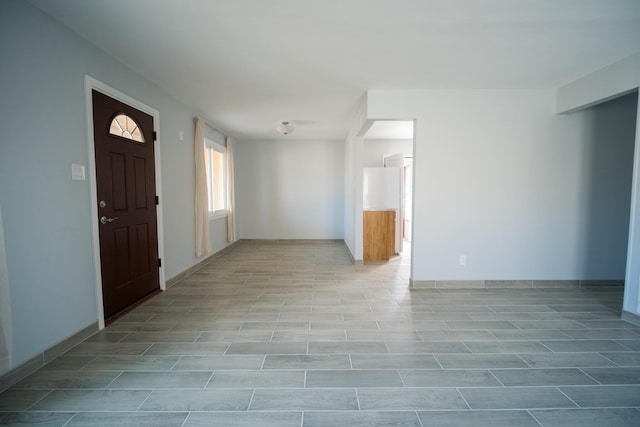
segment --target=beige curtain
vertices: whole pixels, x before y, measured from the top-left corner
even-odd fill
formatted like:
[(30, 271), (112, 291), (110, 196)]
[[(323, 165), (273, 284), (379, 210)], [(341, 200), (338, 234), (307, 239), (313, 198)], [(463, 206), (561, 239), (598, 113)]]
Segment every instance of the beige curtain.
[(11, 347), (12, 341), (11, 310), (9, 294), (9, 289), (8, 276), (2, 221), (2, 215), (0, 209), (0, 376), (7, 372), (11, 369)]
[(228, 242), (236, 242), (235, 216), (235, 201), (234, 178), (234, 167), (233, 144), (231, 137), (227, 136), (226, 138), (227, 176), (227, 209), (228, 213), (227, 220), (227, 238)]
[(206, 256), (212, 252), (212, 247), (210, 238), (209, 225), (208, 195), (205, 159), (205, 122), (196, 117), (195, 122), (194, 154), (195, 162), (195, 253), (197, 257)]

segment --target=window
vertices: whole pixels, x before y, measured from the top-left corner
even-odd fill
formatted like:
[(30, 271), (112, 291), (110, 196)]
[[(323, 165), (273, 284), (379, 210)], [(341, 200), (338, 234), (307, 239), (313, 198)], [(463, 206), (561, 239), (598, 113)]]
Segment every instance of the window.
[(111, 122), (109, 132), (110, 134), (131, 140), (141, 143), (145, 142), (144, 138), (138, 125), (134, 119), (124, 114), (118, 114)]
[(206, 138), (205, 143), (205, 164), (207, 177), (208, 195), (208, 203), (210, 216), (220, 216), (226, 214), (226, 170), (226, 148)]

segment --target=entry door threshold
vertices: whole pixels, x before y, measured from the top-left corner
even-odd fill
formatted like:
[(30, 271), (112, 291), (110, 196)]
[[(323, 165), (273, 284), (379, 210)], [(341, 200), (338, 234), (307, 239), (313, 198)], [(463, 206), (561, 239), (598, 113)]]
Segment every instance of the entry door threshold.
[(107, 326), (114, 322), (143, 304), (158, 294), (163, 291), (159, 288), (158, 288), (140, 299), (129, 306), (118, 312), (105, 319), (105, 326)]

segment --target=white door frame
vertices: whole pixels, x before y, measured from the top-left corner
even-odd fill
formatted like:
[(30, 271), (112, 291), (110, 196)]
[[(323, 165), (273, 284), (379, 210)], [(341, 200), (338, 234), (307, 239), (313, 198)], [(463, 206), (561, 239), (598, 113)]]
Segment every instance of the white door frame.
[[(399, 207), (397, 211), (395, 229), (395, 252), (400, 255), (403, 251), (403, 238), (402, 234), (403, 220), (405, 208), (404, 201), (404, 195), (405, 191), (404, 186), (404, 153), (397, 153), (389, 155), (383, 155), (383, 167), (398, 167), (400, 171), (399, 187), (400, 185), (399, 192), (400, 196)], [(395, 166), (398, 162), (402, 166)], [(391, 161), (392, 166), (387, 165)]]
[[(115, 99), (131, 106), (152, 116), (154, 121), (154, 131), (159, 128), (159, 111), (89, 76), (85, 74), (85, 92), (86, 132), (88, 160), (87, 173), (89, 184), (93, 258), (95, 275), (96, 301), (96, 307), (99, 329), (105, 328), (104, 315), (99, 238), (97, 187), (96, 174), (93, 115), (92, 90), (96, 90)], [(156, 192), (162, 203), (161, 176), (160, 170), (161, 164), (159, 131), (157, 138), (154, 142)], [(158, 257), (164, 260), (163, 224), (161, 204), (156, 206), (157, 216)], [(159, 270), (160, 290), (166, 290), (164, 265)]]

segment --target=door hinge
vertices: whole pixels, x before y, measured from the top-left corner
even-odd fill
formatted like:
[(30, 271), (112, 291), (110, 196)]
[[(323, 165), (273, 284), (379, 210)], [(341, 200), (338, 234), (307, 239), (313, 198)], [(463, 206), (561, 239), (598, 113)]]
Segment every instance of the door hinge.
[(155, 131), (153, 131), (153, 140), (156, 141), (157, 139), (157, 132)]
[(162, 262), (161, 258), (158, 258), (158, 267), (162, 267)]
[(159, 196), (155, 196), (155, 204), (158, 205), (159, 205)]

